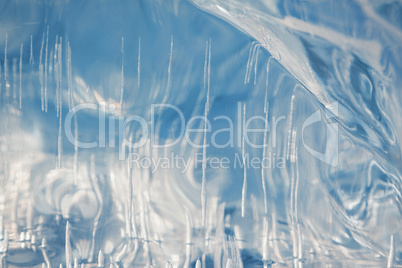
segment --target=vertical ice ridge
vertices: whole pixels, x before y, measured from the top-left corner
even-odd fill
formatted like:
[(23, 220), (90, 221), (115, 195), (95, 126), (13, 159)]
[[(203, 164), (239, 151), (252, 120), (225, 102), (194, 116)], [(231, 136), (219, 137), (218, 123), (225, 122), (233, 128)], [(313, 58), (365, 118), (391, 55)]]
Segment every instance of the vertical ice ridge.
[(269, 231), (269, 226), (268, 217), (265, 215), (263, 219), (263, 231), (262, 252), (262, 256), (264, 263), (264, 268), (267, 268), (268, 266), (267, 261), (268, 263), (269, 253), (268, 241)]
[(250, 81), (251, 73), (254, 65), (254, 85), (256, 84), (257, 76), (257, 69), (259, 49), (261, 45), (254, 41), (251, 45), (249, 53), (249, 56), (246, 67), (246, 72), (245, 77), (244, 84), (248, 84)]
[(251, 58), (254, 45), (256, 41), (254, 41), (251, 45), (249, 52), (248, 61), (247, 60), (246, 70), (244, 82), (245, 86), (247, 83), (250, 70)]
[[(263, 228), (262, 255), (264, 263), (264, 268), (268, 268), (268, 260), (269, 256), (268, 243), (269, 233), (268, 210), (268, 205), (267, 198), (265, 168), (261, 168), (261, 175), (263, 192), (264, 208)], [(265, 123), (263, 143), (264, 147), (263, 148), (263, 159), (267, 158), (266, 157), (268, 132), (268, 122), (269, 106), (268, 97), (269, 69), (271, 58), (271, 56), (267, 62), (266, 71), (266, 77), (265, 94), (264, 103)]]
[(74, 146), (74, 154), (73, 163), (74, 181), (75, 185), (78, 185), (78, 124), (76, 115), (74, 112), (74, 139), (75, 137)]
[(115, 262), (118, 263), (122, 262), (123, 258), (126, 256), (127, 252), (127, 244), (125, 244), (122, 249), (118, 254), (115, 254), (116, 258), (115, 256)]
[(138, 90), (140, 90), (140, 86), (141, 70), (141, 36), (139, 36), (138, 45), (138, 56), (137, 73), (137, 80)]
[(92, 258), (94, 254), (95, 248), (95, 240), (99, 222), (100, 217), (102, 213), (103, 204), (103, 200), (101, 192), (99, 188), (99, 179), (96, 175), (96, 171), (95, 154), (91, 154), (90, 167), (90, 178), (93, 186), (93, 190), (97, 199), (99, 206), (98, 210), (95, 216), (93, 221), (92, 232), (92, 239), (90, 247), (90, 258)]
[(55, 46), (55, 50), (54, 57), (52, 57), (51, 60), (54, 59), (54, 81), (56, 82), (55, 103), (56, 109), (56, 113), (57, 117), (59, 117), (60, 109), (59, 95), (60, 93), (59, 74), (60, 73), (59, 64), (59, 57), (58, 53), (59, 49), (59, 39), (58, 35), (56, 35)]
[[(266, 157), (267, 144), (268, 132), (268, 113), (269, 109), (268, 96), (268, 82), (269, 70), (270, 58), (267, 63), (266, 78), (266, 86), (265, 91), (264, 106), (265, 120), (264, 124), (265, 124), (264, 130), (263, 145), (263, 159), (267, 158)], [(268, 212), (267, 195), (266, 188), (265, 169), (261, 167), (261, 176), (263, 192), (264, 206), (264, 210), (265, 216), (266, 216)]]
[(254, 85), (256, 85), (257, 77), (258, 60), (259, 55), (259, 51), (260, 45), (256, 46), (256, 54), (255, 58), (254, 71)]
[(62, 37), (60, 37), (60, 42), (58, 46), (57, 53), (57, 60), (58, 70), (57, 81), (58, 99), (57, 101), (59, 109), (59, 123), (58, 142), (58, 169), (62, 168), (63, 145), (62, 126), (62, 93), (61, 95), (62, 89), (61, 91), (62, 83)]
[(49, 30), (49, 26), (47, 26), (46, 36), (45, 53), (45, 57), (44, 76), (44, 85), (45, 83), (44, 90), (44, 111), (47, 112), (48, 108), (48, 97), (47, 93), (48, 79), (48, 52)]
[(47, 253), (47, 242), (46, 238), (43, 238), (41, 242), (41, 246), (40, 246), (42, 254), (46, 264), (47, 268), (51, 268), (51, 265), (49, 257)]
[(234, 264), (233, 263), (232, 259), (227, 259), (226, 266), (224, 267), (229, 268), (235, 268)]
[(394, 267), (395, 251), (395, 246), (394, 235), (391, 235), (390, 240), (390, 248), (387, 260), (387, 268), (391, 268)]
[(144, 244), (144, 256), (146, 260), (146, 263), (149, 264), (151, 263), (151, 257), (149, 245), (148, 230), (146, 222), (145, 210), (146, 208), (145, 199), (142, 192), (139, 194), (140, 208), (141, 206), (140, 216), (141, 228)]
[(72, 267), (73, 259), (71, 244), (70, 237), (70, 224), (68, 220), (66, 224), (66, 229), (65, 244), (66, 266), (67, 268), (71, 268)]
[(293, 151), (296, 173), (295, 189), (294, 198), (294, 216), (297, 227), (297, 234), (298, 244), (297, 242), (298, 248), (298, 255), (297, 255), (299, 262), (299, 267), (303, 267), (303, 261), (302, 263), (303, 256), (302, 254), (303, 250), (302, 245), (303, 247), (299, 218), (298, 202), (299, 186), (299, 180), (300, 182), (299, 173), (299, 163), (297, 155), (296, 138), (296, 130), (294, 130), (293, 137), (293, 145), (294, 147)]
[(22, 61), (23, 45), (24, 44), (21, 44), (20, 49), (20, 53), (19, 70), (19, 107), (21, 110), (22, 106), (22, 63), (23, 65)]
[(243, 107), (243, 126), (242, 145), (242, 159), (243, 163), (244, 177), (242, 191), (241, 210), (241, 214), (244, 219), (245, 216), (245, 203), (247, 195), (247, 169), (246, 165), (245, 146), (245, 125), (246, 119), (245, 121), (246, 115), (246, 104), (244, 104)]
[[(129, 198), (127, 206), (128, 214), (128, 220), (127, 224), (128, 228), (127, 232), (130, 237), (133, 237), (134, 233), (133, 235), (134, 230), (132, 230), (132, 228), (134, 229), (135, 227), (135, 223), (133, 219), (134, 202), (133, 187), (133, 178), (134, 180), (133, 173), (133, 166), (131, 163), (129, 158), (127, 159), (128, 171), (128, 190)], [(131, 133), (130, 138), (130, 145), (132, 142), (133, 137)]]
[(192, 227), (190, 215), (187, 209), (185, 209), (186, 223), (186, 255), (185, 260), (184, 267), (188, 268), (190, 267), (192, 248)]
[[(133, 183), (134, 177), (133, 170), (133, 166), (130, 167), (131, 171), (131, 172), (129, 176), (129, 188), (130, 186), (129, 193), (129, 204), (130, 217), (128, 225), (132, 228), (129, 228), (130, 232), (132, 232), (131, 235), (134, 239), (134, 243), (133, 256), (135, 257), (139, 248), (138, 234), (137, 227), (135, 219), (135, 211), (136, 213), (135, 207), (134, 194)], [(132, 148), (130, 152), (134, 153), (134, 148)], [(130, 138), (132, 139), (132, 135)], [(131, 144), (132, 140), (130, 140)]]
[[(294, 167), (292, 164), (291, 171), (291, 175), (290, 196), (290, 226), (292, 239), (293, 251), (293, 255), (294, 267), (296, 267), (297, 261), (297, 247), (298, 249), (297, 242), (295, 224), (295, 207), (294, 203), (295, 195), (295, 174)], [(293, 135), (290, 136), (291, 140), (290, 145), (292, 151), (294, 149), (293, 142)], [(289, 153), (293, 155), (293, 152)], [(292, 131), (292, 129), (289, 130)]]
[(7, 230), (4, 231), (4, 236), (1, 247), (3, 253), (7, 253), (9, 246), (9, 234)]
[(104, 255), (102, 251), (103, 250), (99, 250), (98, 257), (98, 265), (97, 267), (101, 268), (105, 267), (105, 264)]
[(33, 49), (33, 37), (31, 34), (30, 39), (30, 51), (29, 64), (33, 65), (34, 64)]
[(12, 70), (13, 80), (13, 84), (12, 88), (13, 94), (13, 103), (16, 104), (17, 104), (17, 90), (18, 92), (17, 85), (17, 59), (15, 58), (13, 58)]
[(0, 101), (2, 97), (2, 68), (0, 64)]
[(8, 69), (7, 54), (8, 36), (7, 32), (6, 34), (5, 41), (4, 58), (4, 72), (5, 90), (5, 96), (8, 100), (9, 94), (9, 86), (10, 88), (8, 81)]
[(210, 83), (210, 72), (211, 50), (211, 40), (206, 42), (205, 62), (204, 65), (204, 90), (207, 89), (207, 99), (205, 105), (204, 118), (205, 116), (204, 125), (204, 131), (203, 150), (202, 173), (201, 199), (202, 209), (202, 226), (205, 227), (206, 217), (207, 196), (206, 181), (206, 149), (207, 139), (206, 135), (207, 131), (207, 121), (209, 109), (209, 105)]
[(287, 148), (286, 157), (288, 160), (290, 156), (291, 142), (292, 127), (294, 104), (295, 95), (293, 94), (291, 98), (291, 102), (289, 116), (289, 126), (287, 144)]
[(298, 220), (298, 197), (299, 177), (297, 157), (296, 137), (297, 131), (293, 128), (291, 137), (290, 158), (290, 162), (292, 163), (291, 172), (291, 182), (290, 205), (290, 213), (292, 241), (293, 241), (293, 248), (294, 266), (302, 266), (302, 245), (300, 231), (300, 226)]
[(300, 224), (301, 223), (297, 222), (297, 226), (298, 242), (298, 255), (299, 267), (302, 268), (303, 266), (303, 258), (302, 251), (303, 253), (302, 242), (302, 238)]
[(39, 59), (39, 79), (41, 95), (41, 108), (43, 112), (45, 110), (44, 101), (44, 71), (43, 58), (44, 40), (45, 34), (43, 33)]
[(66, 49), (67, 58), (66, 62), (67, 68), (67, 75), (68, 93), (68, 104), (69, 110), (70, 112), (73, 106), (73, 101), (72, 82), (72, 72), (71, 53), (71, 49), (70, 44), (71, 43), (67, 42), (67, 51)]
[(166, 103), (168, 98), (169, 98), (170, 94), (171, 86), (171, 71), (172, 67), (173, 51), (173, 47), (174, 41), (173, 36), (171, 36), (170, 49), (169, 61), (168, 66), (168, 73), (166, 89), (165, 96), (162, 103)]
[(120, 99), (120, 114), (124, 113), (123, 112), (123, 104), (124, 86), (124, 37), (122, 37), (121, 46), (121, 82)]
[(273, 212), (272, 215), (272, 237), (274, 252), (276, 257), (279, 258), (279, 261), (282, 261), (282, 257), (279, 246), (277, 234), (277, 221), (275, 212)]
[[(3, 240), (4, 238), (4, 218), (3, 214), (0, 214), (0, 240)], [(0, 245), (1, 247), (1, 243)]]

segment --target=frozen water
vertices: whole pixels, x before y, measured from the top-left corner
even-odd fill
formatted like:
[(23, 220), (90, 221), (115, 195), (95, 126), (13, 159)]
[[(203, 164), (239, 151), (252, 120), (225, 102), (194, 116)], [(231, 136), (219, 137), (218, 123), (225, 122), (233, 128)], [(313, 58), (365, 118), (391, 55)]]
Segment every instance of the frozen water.
[(402, 3), (398, 1), (316, 1), (208, 0), (140, 1), (12, 0), (0, 2), (0, 267), (322, 267), (393, 267), (402, 265), (402, 163), (401, 158), (402, 104)]

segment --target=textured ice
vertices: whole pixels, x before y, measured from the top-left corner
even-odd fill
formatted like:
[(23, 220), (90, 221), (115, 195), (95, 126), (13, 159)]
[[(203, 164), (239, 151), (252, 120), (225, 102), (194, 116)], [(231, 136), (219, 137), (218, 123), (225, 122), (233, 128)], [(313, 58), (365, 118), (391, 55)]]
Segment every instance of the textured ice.
[(402, 265), (402, 167), (400, 142), (402, 131), (402, 3), (398, 1), (316, 1), (208, 0), (140, 1), (12, 0), (0, 2), (0, 267), (159, 267), (392, 267)]

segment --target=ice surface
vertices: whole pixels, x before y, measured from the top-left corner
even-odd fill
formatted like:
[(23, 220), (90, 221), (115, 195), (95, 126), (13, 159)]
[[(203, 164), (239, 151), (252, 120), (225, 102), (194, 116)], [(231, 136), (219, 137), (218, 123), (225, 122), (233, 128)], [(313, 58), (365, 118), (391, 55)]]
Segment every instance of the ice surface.
[(402, 132), (402, 79), (402, 3), (398, 1), (316, 1), (208, 0), (140, 1), (13, 0), (0, 2), (0, 267), (340, 267), (397, 267), (402, 265), (402, 168), (400, 140)]

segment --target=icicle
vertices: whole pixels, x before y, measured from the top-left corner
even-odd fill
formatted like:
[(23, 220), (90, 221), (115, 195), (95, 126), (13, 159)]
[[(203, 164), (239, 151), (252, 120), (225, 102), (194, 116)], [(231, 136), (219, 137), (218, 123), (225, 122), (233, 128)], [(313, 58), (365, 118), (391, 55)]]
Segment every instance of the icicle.
[(246, 108), (246, 104), (244, 104), (243, 109), (243, 128), (242, 147), (242, 156), (244, 172), (244, 178), (242, 190), (241, 212), (243, 219), (245, 216), (245, 200), (247, 196), (247, 171), (245, 153), (245, 126)]
[(58, 46), (57, 65), (58, 63), (58, 76), (56, 82), (57, 80), (59, 87), (58, 85), (59, 94), (58, 92), (59, 100), (59, 116), (62, 117), (62, 37), (59, 38), (60, 42)]
[(48, 78), (48, 46), (49, 30), (49, 26), (47, 26), (46, 40), (45, 53), (45, 66), (44, 70), (45, 82), (44, 92), (45, 112), (47, 112), (48, 104), (47, 90)]
[(206, 146), (207, 142), (206, 138), (207, 128), (207, 121), (209, 109), (209, 105), (210, 83), (210, 72), (211, 50), (211, 40), (206, 42), (206, 48), (204, 68), (204, 91), (207, 86), (207, 99), (205, 105), (204, 122), (205, 120), (204, 126), (204, 130), (203, 151), (202, 174), (202, 186), (201, 193), (202, 213), (202, 226), (205, 227), (206, 217), (207, 194), (206, 191)]

